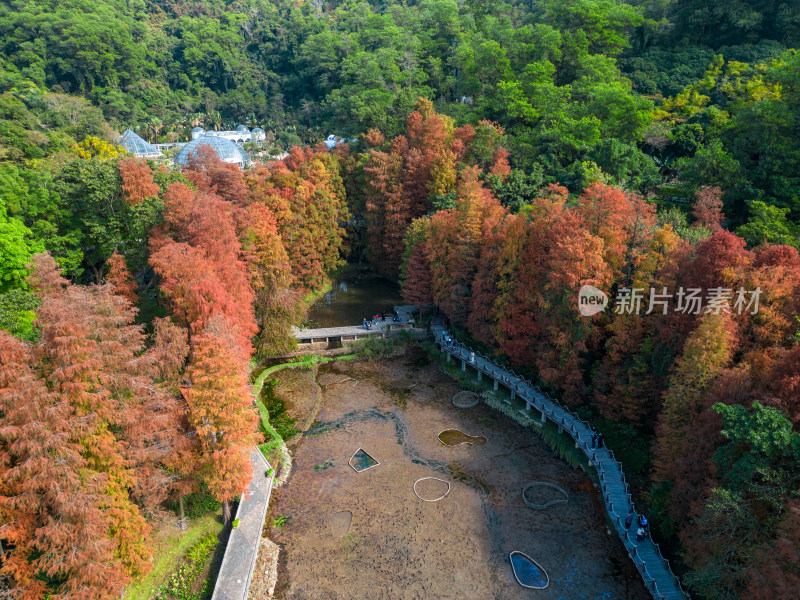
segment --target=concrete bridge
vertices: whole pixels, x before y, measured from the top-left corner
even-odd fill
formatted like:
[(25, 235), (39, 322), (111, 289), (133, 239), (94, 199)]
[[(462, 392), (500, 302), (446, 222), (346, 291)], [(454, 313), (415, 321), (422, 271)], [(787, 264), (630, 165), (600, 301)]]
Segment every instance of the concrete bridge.
[(413, 313), (417, 310), (416, 306), (407, 305), (394, 307), (402, 321), (397, 323), (393, 322), (392, 318), (387, 316), (386, 320), (372, 321), (372, 329), (366, 329), (361, 325), (308, 329), (293, 328), (295, 337), (298, 341), (298, 350), (304, 352), (339, 347), (347, 347), (362, 339), (378, 336), (385, 337), (401, 330), (414, 330)]
[[(635, 541), (638, 518), (621, 465), (609, 448), (591, 448), (591, 425), (555, 402), (529, 381), (513, 372), (502, 368), (490, 359), (451, 338), (449, 342), (445, 339), (445, 329), (440, 319), (434, 319), (431, 329), (437, 342), (450, 361), (454, 359), (461, 361), (461, 370), (474, 369), (479, 380), (486, 376), (492, 379), (495, 391), (501, 386), (508, 389), (523, 423), (532, 423), (538, 419), (543, 423), (549, 419), (574, 439), (576, 448), (580, 448), (595, 467), (600, 478), (605, 507), (627, 551), (643, 578), (646, 586), (656, 600), (685, 600), (689, 597), (672, 571), (669, 562), (663, 557), (659, 545), (648, 536), (642, 541)], [(626, 530), (624, 521), (629, 511), (633, 512), (635, 519), (630, 531)]]

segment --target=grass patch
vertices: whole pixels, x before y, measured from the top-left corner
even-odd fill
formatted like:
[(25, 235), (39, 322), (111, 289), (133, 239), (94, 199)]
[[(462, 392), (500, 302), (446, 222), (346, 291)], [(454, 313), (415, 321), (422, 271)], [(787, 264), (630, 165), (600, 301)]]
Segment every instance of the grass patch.
[(291, 516), (281, 515), (273, 520), (273, 524), (276, 528), (280, 529), (286, 525), (290, 522), (292, 518)]
[(261, 392), (261, 400), (268, 413), (268, 418), (274, 429), (283, 440), (287, 441), (301, 431), (295, 427), (296, 421), (289, 416), (286, 412), (285, 402), (278, 397), (275, 393), (275, 388), (278, 382), (274, 380), (269, 380), (264, 383)]
[(158, 591), (168, 580), (171, 574), (176, 571), (180, 563), (191, 547), (206, 535), (218, 536), (223, 528), (220, 511), (203, 516), (190, 522), (187, 530), (183, 531), (170, 527), (154, 536), (156, 541), (154, 551), (153, 568), (149, 573), (134, 581), (126, 588), (124, 596), (125, 600), (150, 600), (156, 596)]
[[(274, 387), (274, 383), (267, 380), (274, 373), (285, 368), (311, 368), (318, 364), (322, 364), (338, 360), (347, 360), (357, 358), (354, 354), (334, 357), (322, 357), (315, 355), (304, 355), (296, 357), (287, 362), (271, 366), (260, 371), (253, 383), (253, 393), (260, 418), (260, 429), (266, 441), (258, 447), (269, 464), (275, 466), (280, 465), (282, 470), (281, 478), (291, 469), (291, 458), (286, 447), (281, 431), (285, 434), (291, 429), (292, 422), (276, 423), (277, 427), (271, 423), (270, 409), (262, 399), (262, 391), (267, 387)], [(260, 368), (253, 364), (250, 372), (256, 372)]]
[(212, 532), (208, 532), (201, 537), (188, 549), (184, 558), (178, 569), (173, 572), (165, 584), (158, 590), (157, 595), (159, 599), (168, 600), (201, 600), (211, 595), (212, 591), (212, 585), (211, 578), (206, 578), (201, 582), (199, 581), (214, 550), (218, 543), (217, 536)]
[(351, 348), (356, 358), (363, 360), (369, 360), (388, 357), (404, 352), (409, 343), (415, 338), (410, 331), (401, 330), (388, 337), (382, 337), (374, 336), (360, 340), (353, 344)]

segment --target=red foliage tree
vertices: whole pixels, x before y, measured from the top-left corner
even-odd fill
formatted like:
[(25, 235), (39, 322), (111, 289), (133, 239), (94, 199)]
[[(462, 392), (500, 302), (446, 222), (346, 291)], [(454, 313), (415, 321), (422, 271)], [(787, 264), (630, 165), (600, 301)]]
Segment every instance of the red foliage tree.
[(494, 161), (490, 170), (491, 174), (496, 175), (504, 179), (512, 172), (508, 159), (509, 153), (505, 148), (499, 147), (494, 154)]
[(497, 221), (507, 212), (498, 202), (479, 182), (477, 168), (468, 168), (461, 172), (455, 209), (440, 211), (432, 216), (429, 229), (428, 260), (432, 276), (432, 289), (434, 298), (454, 323), (465, 325), (471, 311), (472, 287), (483, 242), (483, 223), (488, 220)]
[[(402, 166), (402, 157), (396, 153), (375, 152), (371, 156), (365, 170), (368, 175), (369, 188), (366, 197), (365, 211), (367, 232), (367, 248), (372, 266), (378, 273), (393, 274), (399, 266), (398, 244), (405, 238), (404, 220), (411, 217), (410, 212), (404, 210), (404, 195), (399, 180), (399, 176)], [(387, 238), (387, 218), (393, 221), (397, 227)]]
[(770, 374), (768, 388), (770, 395), (766, 402), (781, 409), (796, 427), (800, 421), (800, 345), (796, 345), (790, 349), (781, 350), (780, 356)]
[(343, 264), (341, 253), (346, 250), (343, 224), (350, 220), (344, 194), (344, 186), (339, 171), (339, 159), (336, 154), (320, 150), (303, 149), (298, 147), (293, 149), (285, 161), (255, 171), (247, 176), (252, 200), (264, 204), (274, 215), (280, 235), (292, 266), (292, 271), (297, 289), (302, 292), (312, 291), (320, 287), (325, 281), (326, 273)]
[(113, 286), (115, 293), (124, 297), (133, 304), (139, 301), (137, 293), (138, 285), (132, 276), (125, 263), (125, 258), (116, 252), (107, 260), (108, 272), (106, 278), (108, 282)]
[(253, 202), (247, 209), (249, 227), (245, 233), (244, 248), (251, 282), (255, 295), (255, 314), (259, 327), (259, 331), (256, 341), (256, 352), (262, 356), (278, 354), (290, 350), (294, 343), (291, 325), (302, 320), (302, 305), (298, 293), (290, 287), (292, 282), (291, 264), (277, 229), (276, 221), (270, 210), (262, 204)]
[(693, 205), (692, 213), (698, 223), (710, 229), (713, 233), (721, 230), (725, 217), (722, 211), (723, 204), (722, 197), (722, 190), (717, 187), (705, 187), (696, 193), (696, 200)]
[(745, 240), (726, 230), (719, 230), (707, 239), (700, 242), (695, 251), (695, 259), (685, 276), (686, 285), (693, 285), (705, 290), (717, 287), (733, 288), (740, 279), (744, 271), (751, 265), (753, 258), (753, 253), (745, 249)]
[(162, 381), (175, 382), (184, 365), (189, 353), (188, 337), (186, 328), (176, 325), (168, 318), (156, 318), (153, 322), (154, 330), (153, 343), (144, 356), (145, 371), (154, 379)]
[(750, 570), (750, 584), (747, 591), (752, 600), (793, 600), (800, 597), (800, 500), (793, 498), (788, 501), (784, 517), (780, 524), (776, 540), (759, 548), (754, 566)]
[[(49, 589), (39, 575), (42, 571), (74, 580), (73, 590), (64, 590), (66, 598), (79, 598), (74, 589), (84, 587), (89, 594), (96, 593), (98, 598), (111, 598), (125, 579), (122, 569), (113, 560), (113, 543), (108, 536), (109, 520), (99, 507), (102, 484), (96, 476), (82, 481), (79, 474), (87, 466), (79, 445), (69, 434), (71, 408), (65, 398), (48, 391), (46, 384), (34, 370), (35, 359), (29, 347), (0, 330), (0, 411), (3, 415), (3, 425), (0, 429), (0, 536), (14, 547), (4, 555), (0, 573), (10, 577), (16, 594), (23, 600), (39, 600)], [(42, 550), (49, 550), (50, 560), (43, 556), (29, 560)], [(64, 566), (59, 568), (58, 559), (64, 560)]]
[(253, 311), (253, 292), (249, 282), (246, 264), (240, 257), (241, 247), (229, 203), (212, 194), (198, 193), (193, 196), (185, 186), (178, 184), (170, 187), (165, 197), (164, 227), (152, 235), (150, 263), (161, 278), (161, 289), (168, 299), (176, 316), (194, 333), (202, 331), (214, 314), (223, 314), (236, 325), (243, 355), (249, 356), (251, 352), (250, 338), (258, 330)]
[(572, 404), (579, 402), (584, 392), (582, 368), (588, 342), (593, 332), (592, 319), (581, 317), (576, 308), (575, 300), (579, 289), (584, 283), (607, 289), (612, 273), (603, 259), (603, 241), (586, 230), (581, 212), (564, 207), (562, 191), (552, 188), (533, 204), (532, 211), (538, 218), (532, 221), (511, 221), (500, 253), (498, 295), (495, 305), (498, 343), (515, 364), (535, 366), (544, 382), (564, 390), (566, 400)]
[(139, 204), (147, 198), (158, 196), (160, 189), (158, 185), (154, 183), (153, 179), (154, 175), (150, 168), (144, 160), (133, 158), (124, 158), (119, 161), (118, 166), (122, 182), (123, 200), (132, 206)]
[(403, 301), (409, 304), (423, 306), (431, 303), (433, 299), (432, 288), (432, 276), (426, 256), (426, 244), (423, 242), (413, 247), (406, 271), (406, 283), (403, 287), (402, 292)]
[[(163, 499), (170, 478), (166, 470), (178, 437), (177, 411), (173, 398), (142, 373), (144, 338), (141, 326), (133, 325), (135, 309), (110, 286), (81, 287), (68, 284), (60, 275), (50, 255), (40, 255), (34, 258), (31, 282), (41, 299), (37, 322), (41, 338), (34, 352), (4, 338), (1, 343), (13, 360), (0, 380), (0, 411), (11, 428), (3, 427), (2, 459), (5, 483), (15, 495), (0, 498), (0, 504), (21, 516), (14, 534), (16, 558), (11, 565), (30, 560), (34, 570), (59, 581), (57, 595), (66, 598), (109, 598), (117, 596), (130, 575), (146, 572), (150, 567), (149, 527), (141, 511), (152, 511)], [(27, 580), (24, 568), (13, 576), (22, 580), (23, 589), (39, 590)]]
[(229, 333), (237, 325), (215, 317), (193, 341), (193, 354), (187, 373), (193, 386), (184, 390), (189, 409), (189, 422), (197, 433), (199, 447), (198, 470), (214, 496), (223, 503), (225, 523), (230, 519), (229, 503), (237, 496), (245, 492), (252, 475), (250, 454), (261, 436), (255, 431), (258, 421), (249, 384), (247, 365), (241, 361), (237, 338)]
[(369, 146), (375, 148), (383, 145), (385, 141), (385, 137), (378, 129), (374, 128), (370, 128), (363, 136), (365, 143)]
[(703, 316), (699, 325), (686, 342), (681, 356), (676, 362), (665, 397), (663, 410), (660, 416), (654, 462), (656, 477), (673, 481), (680, 476), (674, 471), (676, 457), (680, 454), (685, 438), (686, 428), (704, 408), (704, 398), (710, 387), (723, 370), (732, 356), (735, 348), (735, 325), (729, 316), (724, 313), (716, 314), (710, 313)]
[(617, 188), (599, 183), (595, 183), (584, 191), (580, 198), (579, 210), (584, 218), (585, 225), (590, 233), (603, 239), (605, 261), (615, 269), (615, 279), (619, 280), (625, 275), (625, 285), (630, 283), (632, 273), (655, 228), (655, 209), (637, 196), (628, 194)]
[(190, 180), (200, 191), (215, 194), (237, 207), (245, 206), (249, 200), (249, 190), (243, 172), (237, 165), (223, 162), (210, 146), (200, 145), (196, 153), (191, 155), (187, 166), (184, 171)]

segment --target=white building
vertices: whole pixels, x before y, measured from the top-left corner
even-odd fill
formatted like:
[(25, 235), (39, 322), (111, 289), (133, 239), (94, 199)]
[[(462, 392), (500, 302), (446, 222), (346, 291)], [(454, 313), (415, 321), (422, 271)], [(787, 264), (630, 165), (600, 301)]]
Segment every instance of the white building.
[(192, 139), (195, 140), (202, 137), (217, 137), (225, 139), (241, 145), (248, 142), (261, 142), (266, 139), (266, 135), (263, 129), (259, 128), (254, 128), (251, 132), (245, 125), (239, 125), (235, 131), (226, 131), (204, 130), (199, 127), (194, 128), (191, 133)]

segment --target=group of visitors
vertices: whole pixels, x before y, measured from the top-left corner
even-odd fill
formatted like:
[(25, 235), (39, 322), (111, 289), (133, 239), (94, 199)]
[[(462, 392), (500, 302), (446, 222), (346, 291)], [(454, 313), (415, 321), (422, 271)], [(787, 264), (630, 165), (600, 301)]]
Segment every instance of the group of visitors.
[[(644, 514), (640, 514), (638, 518), (638, 526), (636, 536), (636, 541), (641, 542), (647, 537), (649, 529), (649, 522)], [(625, 520), (625, 525), (627, 531), (633, 522), (633, 514), (630, 510)]]
[(377, 327), (380, 322), (385, 322), (387, 318), (387, 315), (391, 317), (393, 323), (402, 323), (402, 319), (396, 309), (395, 307), (393, 310), (383, 312), (374, 315), (373, 319), (363, 318), (362, 323), (363, 329), (370, 330), (374, 327)]

